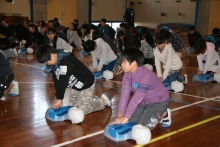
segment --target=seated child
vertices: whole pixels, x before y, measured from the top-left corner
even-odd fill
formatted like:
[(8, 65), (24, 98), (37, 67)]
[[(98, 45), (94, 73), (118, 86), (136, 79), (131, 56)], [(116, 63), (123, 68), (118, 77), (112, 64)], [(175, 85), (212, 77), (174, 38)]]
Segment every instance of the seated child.
[[(166, 85), (170, 85), (172, 82), (178, 80), (176, 81), (182, 82), (185, 84), (189, 83), (188, 82), (187, 76), (185, 73), (183, 77), (179, 77), (179, 74), (182, 68), (183, 68), (183, 64), (179, 56), (177, 55), (172, 46), (172, 44), (168, 44), (167, 45), (166, 40), (163, 36), (159, 35), (160, 36), (156, 36), (155, 43), (156, 41), (156, 47), (154, 50), (155, 64), (158, 77), (163, 81), (164, 85), (166, 82)], [(162, 75), (161, 67), (161, 63), (162, 61), (164, 70), (163, 74)]]
[(69, 44), (74, 47), (77, 47), (79, 49), (83, 49), (82, 44), (81, 38), (78, 36), (77, 31), (74, 30), (74, 24), (72, 23), (69, 24), (69, 29), (67, 31), (67, 37), (69, 41)]
[(39, 47), (36, 53), (36, 57), (38, 62), (41, 63), (45, 63), (50, 66), (56, 94), (56, 99), (52, 106), (52, 108), (57, 108), (62, 106), (62, 101), (71, 101), (70, 97), (65, 97), (68, 100), (64, 100), (64, 96), (65, 92), (66, 89), (71, 88), (72, 97), (74, 102), (73, 106), (77, 107), (83, 110), (85, 114), (104, 109), (106, 105), (111, 106), (111, 102), (108, 98), (108, 95), (105, 93), (102, 94), (101, 99), (96, 96), (93, 98), (95, 83), (94, 77), (90, 70), (82, 63), (75, 57), (73, 53), (70, 53), (67, 57), (66, 55), (63, 59), (62, 58), (58, 67), (53, 66), (57, 64), (58, 56), (56, 49), (50, 45), (44, 44)]
[(36, 28), (35, 24), (30, 24), (28, 28), (29, 30), (29, 35), (27, 40), (25, 44), (23, 45), (25, 46), (21, 46), (21, 49), (19, 49), (18, 53), (27, 53), (27, 48), (30, 48), (28, 47), (35, 49), (42, 44), (44, 44), (45, 43), (44, 38), (44, 36), (39, 32), (35, 30), (35, 26)]
[(84, 50), (87, 52), (91, 52), (93, 61), (93, 68), (92, 72), (97, 72), (101, 71), (102, 72), (106, 70), (113, 71), (114, 71), (115, 65), (116, 65), (117, 57), (110, 47), (102, 38), (99, 38), (93, 41), (91, 40), (87, 40), (85, 43)]
[(6, 58), (7, 57), (3, 54), (4, 53), (0, 51), (0, 98), (4, 97), (5, 95), (9, 93), (10, 95), (15, 96), (19, 94), (18, 83), (17, 81), (13, 81), (14, 78), (14, 74), (9, 62)]
[[(167, 90), (155, 73), (151, 71), (144, 66), (143, 67), (144, 56), (142, 52), (133, 47), (125, 50), (121, 52), (122, 60), (122, 67), (125, 73), (123, 79), (122, 84), (122, 88), (120, 100), (118, 108), (118, 116), (112, 124), (123, 124), (127, 122), (134, 122), (141, 125), (146, 126), (152, 129), (156, 126), (161, 119), (166, 116), (169, 120), (165, 122), (164, 127), (167, 127), (171, 125), (171, 114), (169, 109), (167, 109), (170, 102), (169, 94)], [(131, 91), (133, 95), (131, 99), (130, 98)], [(165, 111), (168, 110), (168, 114), (167, 111)]]
[(190, 49), (188, 50), (193, 50), (196, 39), (197, 40), (202, 38), (200, 33), (199, 32), (195, 30), (195, 25), (194, 27), (193, 25), (189, 27), (188, 38)]
[(209, 42), (206, 42), (205, 39), (200, 39), (195, 42), (194, 50), (195, 49), (194, 53), (197, 54), (198, 66), (199, 64), (199, 70), (197, 74), (198, 75), (202, 74), (206, 74), (207, 72), (220, 73), (220, 58), (218, 54), (215, 50), (215, 45)]
[(219, 33), (220, 35), (220, 29), (218, 28), (214, 28), (213, 27), (212, 34), (205, 37), (205, 40), (208, 42), (210, 42), (214, 44), (215, 45), (215, 49), (218, 54), (220, 55), (220, 38)]

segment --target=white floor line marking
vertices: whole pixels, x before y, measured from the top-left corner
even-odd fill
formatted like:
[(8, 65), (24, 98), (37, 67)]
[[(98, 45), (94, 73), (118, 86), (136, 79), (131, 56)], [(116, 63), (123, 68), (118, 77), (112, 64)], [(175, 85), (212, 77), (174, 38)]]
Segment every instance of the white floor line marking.
[[(103, 129), (102, 131), (100, 131), (87, 135), (74, 139), (70, 141), (67, 141), (56, 145), (50, 146), (53, 147), (58, 147), (66, 145), (72, 143), (79, 141), (84, 139), (89, 138), (96, 135), (102, 134), (104, 131)], [(220, 96), (216, 96), (218, 97), (215, 97), (201, 101), (190, 104), (177, 108), (171, 109), (172, 112), (182, 109), (192, 106), (197, 105), (197, 104), (212, 100), (219, 98)]]
[(22, 65), (27, 66), (34, 67), (42, 69), (42, 67), (34, 66), (26, 64), (19, 63), (15, 62), (10, 62), (10, 63)]
[(205, 99), (209, 99), (211, 98), (207, 98), (199, 96), (198, 96), (187, 94), (181, 93), (177, 93), (169, 91), (171, 93), (181, 95), (189, 96), (199, 98)]
[(193, 103), (183, 106), (176, 108), (175, 108), (170, 111), (175, 111), (185, 108), (195, 105), (208, 101), (209, 101), (219, 98), (219, 96), (215, 97), (208, 99), (200, 101)]
[(19, 85), (20, 83), (25, 84), (30, 84), (28, 83), (33, 84), (37, 83), (42, 84), (49, 84), (54, 82), (19, 82), (18, 80)]
[(75, 142), (88, 138), (90, 138), (90, 137), (98, 135), (103, 133), (105, 131), (103, 130), (101, 131), (100, 131), (90, 134), (77, 138), (73, 140), (64, 142), (56, 145), (50, 146), (53, 147), (58, 147), (62, 146)]

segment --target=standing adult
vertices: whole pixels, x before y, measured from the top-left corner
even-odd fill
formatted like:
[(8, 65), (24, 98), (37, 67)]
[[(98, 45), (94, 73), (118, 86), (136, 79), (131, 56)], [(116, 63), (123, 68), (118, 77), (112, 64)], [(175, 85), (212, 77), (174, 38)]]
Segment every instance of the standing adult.
[(125, 10), (124, 19), (129, 27), (134, 27), (134, 23), (135, 11), (134, 12), (135, 3), (134, 2), (130, 2), (130, 7)]

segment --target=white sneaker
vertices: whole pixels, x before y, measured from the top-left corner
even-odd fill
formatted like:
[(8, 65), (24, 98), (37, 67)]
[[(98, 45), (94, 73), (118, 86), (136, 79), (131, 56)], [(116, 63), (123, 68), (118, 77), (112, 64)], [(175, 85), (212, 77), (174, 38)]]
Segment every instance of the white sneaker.
[(189, 83), (188, 82), (187, 74), (185, 74), (183, 75), (184, 79), (183, 83), (185, 84)]
[(14, 85), (12, 89), (10, 90), (9, 95), (13, 96), (17, 96), (19, 93), (19, 85), (17, 81), (13, 80), (12, 82)]
[(110, 107), (111, 107), (112, 104), (109, 98), (107, 93), (104, 92), (101, 96), (104, 100), (104, 104)]
[(168, 107), (167, 110), (167, 117), (163, 118), (162, 121), (162, 127), (167, 128), (168, 126), (169, 128), (172, 122), (171, 117), (171, 111)]

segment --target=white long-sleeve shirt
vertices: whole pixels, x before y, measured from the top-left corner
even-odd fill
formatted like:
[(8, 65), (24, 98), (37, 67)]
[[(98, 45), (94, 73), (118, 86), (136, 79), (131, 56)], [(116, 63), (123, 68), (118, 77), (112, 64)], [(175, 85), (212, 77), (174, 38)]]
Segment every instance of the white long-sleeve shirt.
[[(199, 71), (203, 71), (204, 75), (207, 71), (217, 72), (215, 73), (220, 73), (220, 58), (218, 54), (215, 50), (215, 45), (209, 42), (207, 42), (206, 45), (207, 45), (207, 49), (205, 55), (199, 54), (197, 57), (199, 67)], [(206, 62), (204, 65), (203, 62), (203, 56), (206, 56)]]
[(59, 36), (57, 39), (56, 45), (56, 49), (64, 49), (64, 52), (70, 52), (70, 44), (61, 38)]
[[(170, 71), (174, 70), (178, 70), (182, 68), (183, 64), (181, 59), (180, 58), (176, 53), (173, 48), (171, 44), (166, 44), (164, 49), (161, 53), (160, 51), (158, 47), (157, 46), (154, 50), (154, 53), (156, 69), (158, 77), (163, 77), (161, 78), (166, 79)], [(163, 74), (162, 75), (161, 67), (161, 63), (159, 62), (162, 62), (164, 70)]]
[(80, 38), (77, 33), (77, 31), (73, 31), (69, 30), (67, 32), (67, 39), (69, 40), (69, 44), (70, 44), (74, 43), (77, 47), (78, 49), (82, 49), (83, 47), (82, 46), (82, 42)]
[[(99, 38), (95, 40), (97, 46), (95, 50), (90, 54), (92, 54), (93, 64), (93, 68), (97, 68), (99, 72), (100, 70), (101, 72), (101, 70), (103, 66), (103, 65), (107, 65), (111, 62), (115, 60), (116, 60), (117, 57), (110, 47), (102, 38)], [(97, 59), (99, 60), (99, 65), (97, 60)]]

